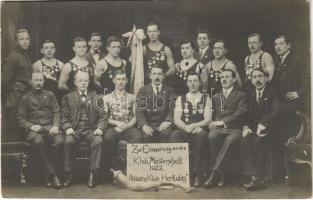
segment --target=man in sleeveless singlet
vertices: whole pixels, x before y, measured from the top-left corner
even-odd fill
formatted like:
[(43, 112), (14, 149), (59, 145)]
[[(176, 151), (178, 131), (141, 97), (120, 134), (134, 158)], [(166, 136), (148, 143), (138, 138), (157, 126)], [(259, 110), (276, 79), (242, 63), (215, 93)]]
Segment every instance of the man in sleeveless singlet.
[(208, 133), (205, 129), (211, 121), (212, 117), (211, 102), (210, 98), (206, 94), (201, 94), (200, 89), (201, 82), (199, 73), (192, 73), (187, 76), (187, 84), (189, 89), (188, 93), (177, 98), (174, 113), (174, 122), (177, 128), (171, 133), (169, 141), (175, 143), (188, 142), (190, 145), (190, 149), (194, 149), (194, 154), (192, 154), (193, 160), (191, 171), (191, 175), (194, 177), (193, 184), (196, 187), (200, 187), (202, 182), (202, 178), (206, 169), (208, 149), (208, 138), (207, 140)]
[(150, 22), (147, 26), (147, 34), (149, 38), (149, 43), (143, 47), (144, 62), (145, 84), (149, 83), (150, 82), (149, 75), (149, 71), (153, 65), (157, 65), (163, 68), (163, 70), (165, 74), (165, 83), (168, 83), (170, 87), (171, 86), (173, 85), (172, 81), (172, 76), (175, 72), (175, 68), (174, 61), (171, 49), (167, 46), (165, 44), (161, 43), (159, 38), (160, 36), (160, 32), (158, 24), (154, 23), (155, 22)]

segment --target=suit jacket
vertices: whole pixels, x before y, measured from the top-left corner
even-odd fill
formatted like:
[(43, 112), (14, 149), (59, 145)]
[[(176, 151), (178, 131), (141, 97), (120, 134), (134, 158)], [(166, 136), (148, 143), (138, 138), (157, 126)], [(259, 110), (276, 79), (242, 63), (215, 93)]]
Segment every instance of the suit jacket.
[(239, 90), (234, 87), (232, 91), (230, 93), (226, 99), (222, 92), (222, 91), (213, 96), (213, 100), (212, 101), (214, 113), (214, 117), (216, 121), (223, 121), (225, 124), (227, 129), (235, 129), (242, 128), (242, 126), (248, 110), (247, 97), (245, 93)]
[[(96, 63), (92, 54), (91, 51), (88, 51), (85, 56), (87, 60), (91, 63), (96, 64)], [(106, 53), (100, 52), (99, 56), (99, 60), (105, 57), (106, 55), (104, 54)]]
[(205, 65), (210, 61), (213, 59), (213, 51), (211, 45), (209, 45), (209, 46), (205, 53), (204, 52), (204, 57), (203, 55), (202, 59), (199, 51), (199, 48), (195, 51), (194, 56), (197, 60), (201, 61), (201, 63)]
[[(80, 119), (81, 111), (81, 98), (77, 90), (76, 90), (64, 96), (62, 100), (61, 108), (61, 112), (62, 116), (61, 125), (64, 131), (66, 131), (66, 129), (71, 128), (76, 129)], [(98, 98), (97, 93), (93, 91), (89, 91), (88, 90), (86, 99), (87, 113), (91, 127), (94, 129), (99, 128), (103, 130), (105, 130), (107, 126), (108, 120), (108, 115), (104, 108), (102, 98)], [(100, 109), (96, 107), (97, 104), (100, 108)]]
[(248, 112), (247, 116), (246, 123), (245, 125), (249, 126), (250, 129), (255, 130), (256, 130), (259, 123), (265, 126), (266, 128), (265, 132), (270, 133), (272, 129), (273, 130), (277, 121), (276, 121), (280, 111), (280, 103), (278, 97), (277, 92), (268, 85), (264, 88), (264, 90), (262, 96), (259, 103), (257, 103), (256, 98), (256, 91), (255, 91), (248, 96)]
[(137, 123), (140, 128), (146, 124), (153, 126), (158, 126), (164, 121), (169, 121), (173, 122), (173, 112), (175, 105), (175, 100), (177, 96), (175, 95), (174, 90), (170, 87), (163, 84), (158, 98), (155, 96), (151, 82), (150, 84), (144, 86), (140, 88), (137, 94), (136, 98), (137, 106), (136, 111)]

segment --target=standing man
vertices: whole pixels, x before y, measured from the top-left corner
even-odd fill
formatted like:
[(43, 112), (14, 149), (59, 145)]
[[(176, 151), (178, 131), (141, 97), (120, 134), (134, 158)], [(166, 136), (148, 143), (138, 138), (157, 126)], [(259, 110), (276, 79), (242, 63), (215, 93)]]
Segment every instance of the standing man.
[(284, 35), (279, 35), (275, 40), (275, 48), (278, 58), (276, 61), (276, 66), (277, 66), (274, 78), (273, 83), (278, 92), (280, 100), (282, 104), (281, 123), (281, 135), (284, 143), (290, 137), (294, 135), (297, 131), (297, 119), (296, 112), (300, 110), (301, 106), (301, 100), (303, 100), (305, 94), (308, 90), (309, 86), (307, 84), (310, 82), (306, 79), (307, 75), (301, 67), (301, 63), (294, 54), (291, 50), (291, 43), (288, 37)]
[(243, 126), (241, 144), (241, 153), (242, 157), (244, 174), (250, 177), (250, 183), (242, 185), (248, 190), (256, 190), (260, 185), (260, 181), (264, 176), (264, 169), (266, 152), (270, 145), (271, 138), (277, 131), (275, 124), (277, 124), (277, 118), (279, 114), (279, 107), (280, 105), (276, 91), (273, 90), (270, 85), (267, 85), (267, 73), (261, 68), (256, 68), (251, 72), (252, 84), (254, 85), (255, 89), (253, 93), (249, 94), (248, 99), (248, 110), (247, 119)]
[(195, 151), (194, 157), (195, 157), (192, 169), (192, 174), (195, 176), (193, 185), (196, 187), (201, 187), (201, 179), (204, 175), (205, 170), (207, 161), (206, 160), (208, 152), (207, 143), (208, 145), (207, 137), (208, 133), (204, 128), (208, 126), (211, 121), (212, 117), (211, 99), (204, 94), (201, 94), (200, 89), (201, 84), (200, 75), (196, 73), (188, 74), (187, 80), (187, 84), (189, 89), (188, 93), (177, 98), (174, 113), (174, 122), (177, 127), (177, 129), (172, 132), (170, 136), (170, 142), (175, 143), (181, 143), (188, 142)]
[(88, 42), (88, 44), (90, 48), (88, 52), (86, 54), (86, 59), (91, 63), (95, 65), (99, 62), (99, 60), (105, 57), (105, 55), (101, 50), (102, 45), (103, 45), (102, 41), (102, 37), (100, 33), (96, 32), (95, 32), (91, 34), (90, 39)]
[[(32, 90), (23, 96), (20, 102), (17, 113), (17, 119), (20, 126), (22, 127), (26, 134), (26, 141), (30, 143), (33, 148), (39, 163), (43, 163), (46, 171), (46, 186), (51, 186), (51, 181), (53, 181), (53, 186), (57, 189), (61, 188), (61, 184), (57, 174), (56, 169), (61, 160), (62, 150), (64, 139), (63, 133), (59, 129), (61, 117), (58, 103), (56, 98), (52, 92), (42, 89), (44, 84), (44, 78), (43, 74), (38, 72), (32, 74), (31, 82)], [(51, 160), (48, 153), (48, 152), (48, 145), (51, 149)]]
[[(15, 36), (16, 43), (16, 47), (15, 51), (10, 54), (6, 60), (3, 66), (2, 77), (2, 96), (6, 96), (5, 103), (5, 118), (7, 122), (7, 126), (15, 128), (14, 124), (16, 119), (16, 115), (17, 107), (22, 96), (28, 92), (30, 88), (31, 70), (31, 62), (29, 58), (28, 51), (30, 43), (30, 37), (28, 31), (25, 29), (19, 29)], [(17, 139), (12, 134), (18, 133), (18, 129), (13, 129), (15, 130), (11, 130), (10, 136), (13, 139)]]
[(207, 63), (213, 59), (213, 50), (211, 46), (210, 45), (210, 41), (209, 32), (206, 30), (200, 30), (198, 31), (197, 32), (197, 40), (198, 48), (196, 52), (195, 50), (194, 56), (196, 59), (200, 61), (203, 65), (207, 65)]
[(173, 119), (173, 112), (176, 94), (175, 96), (174, 91), (170, 86), (163, 84), (164, 77), (163, 68), (157, 66), (153, 66), (151, 70), (149, 75), (152, 83), (146, 85), (139, 89), (138, 93), (136, 97), (137, 105), (136, 113), (138, 128), (143, 131), (144, 142), (168, 142), (168, 139), (171, 132)]
[(122, 70), (119, 70), (114, 73), (113, 81), (115, 85), (115, 90), (108, 95), (104, 96), (104, 100), (105, 106), (108, 110), (109, 120), (108, 119), (109, 128), (104, 135), (104, 143), (103, 147), (104, 149), (104, 164), (110, 165), (107, 169), (121, 170), (121, 166), (118, 166), (117, 160), (117, 144), (119, 140), (125, 140), (129, 143), (138, 143), (142, 142), (142, 135), (140, 131), (136, 128), (134, 126), (136, 122), (136, 118), (135, 114), (136, 110), (136, 100), (134, 95), (126, 92), (125, 89), (128, 80), (126, 76), (126, 72)]
[(39, 72), (43, 74), (45, 79), (44, 85), (44, 89), (51, 91), (52, 91), (57, 98), (59, 103), (61, 101), (61, 97), (58, 88), (58, 84), (60, 76), (61, 71), (64, 65), (64, 63), (54, 57), (56, 50), (54, 42), (50, 40), (45, 40), (42, 44), (41, 50), (40, 50), (43, 56), (43, 58), (35, 62), (32, 67), (33, 68), (33, 72)]
[[(160, 42), (159, 38), (160, 36), (160, 32), (159, 27), (156, 23), (152, 22), (150, 22), (147, 26), (147, 34), (149, 38), (149, 42), (147, 45), (143, 46), (144, 64), (145, 84), (149, 83), (150, 82), (149, 75), (149, 71), (151, 70), (152, 66), (157, 65), (162, 68), (167, 82), (172, 82), (169, 80), (167, 80), (167, 78), (175, 73), (175, 63), (173, 57), (172, 52), (170, 48), (164, 44)], [(171, 84), (175, 84), (173, 83), (168, 83)]]
[(97, 97), (96, 92), (88, 90), (89, 76), (87, 72), (78, 71), (76, 74), (74, 83), (77, 88), (77, 90), (70, 93), (63, 97), (61, 110), (62, 112), (62, 127), (65, 133), (64, 152), (64, 166), (66, 174), (66, 179), (64, 183), (64, 187), (68, 187), (72, 182), (73, 163), (75, 158), (74, 145), (83, 140), (89, 143), (91, 151), (90, 164), (90, 174), (87, 186), (90, 188), (95, 187), (96, 183), (96, 173), (100, 167), (103, 137), (102, 137), (107, 125), (107, 114), (104, 112), (102, 99)]
[(229, 69), (224, 69), (221, 75), (222, 90), (213, 97), (213, 109), (215, 113), (215, 121), (211, 122), (209, 126), (210, 130), (209, 137), (209, 143), (211, 158), (211, 173), (208, 180), (205, 183), (205, 187), (210, 188), (216, 186), (216, 178), (219, 172), (220, 177), (220, 181), (217, 185), (222, 188), (225, 184), (224, 177), (225, 170), (225, 166), (227, 166), (231, 154), (235, 148), (240, 142), (243, 124), (248, 109), (247, 106), (247, 98), (245, 93), (237, 89), (234, 85), (236, 82), (236, 73)]
[(268, 82), (271, 82), (273, 78), (275, 68), (272, 56), (268, 53), (262, 50), (263, 43), (263, 39), (261, 34), (257, 33), (253, 33), (248, 36), (248, 46), (251, 53), (245, 59), (245, 78), (243, 84), (243, 90), (246, 92), (250, 92), (250, 90), (253, 90), (253, 86), (251, 83), (251, 73), (254, 68), (258, 68), (261, 67), (267, 74), (268, 72)]

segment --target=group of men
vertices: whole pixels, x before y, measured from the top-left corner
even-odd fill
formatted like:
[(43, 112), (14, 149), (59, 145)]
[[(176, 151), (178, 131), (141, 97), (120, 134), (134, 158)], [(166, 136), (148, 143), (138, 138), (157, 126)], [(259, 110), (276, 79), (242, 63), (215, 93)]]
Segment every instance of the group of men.
[[(299, 67), (291, 50), (291, 43), (286, 35), (279, 35), (275, 40), (275, 49), (279, 59), (275, 62), (270, 54), (262, 50), (263, 38), (257, 33), (249, 35), (248, 44), (251, 54), (245, 58), (245, 76), (243, 82), (233, 62), (226, 58), (227, 48), (225, 41), (219, 40), (210, 43), (210, 37), (207, 31), (198, 31), (197, 36), (197, 49), (191, 40), (186, 40), (181, 43), (182, 60), (175, 65), (171, 49), (159, 41), (160, 31), (158, 25), (150, 22), (147, 27), (148, 43), (143, 48), (144, 61), (145, 85), (134, 95), (127, 91), (128, 76), (126, 59), (120, 58), (121, 42), (116, 36), (109, 37), (106, 44), (107, 54), (101, 53), (102, 41), (101, 33), (92, 33), (88, 44), (91, 49), (87, 52), (87, 41), (80, 37), (74, 38), (73, 49), (75, 56), (72, 60), (65, 64), (54, 57), (56, 50), (55, 45), (50, 39), (43, 42), (41, 52), (44, 57), (32, 65), (27, 53), (31, 41), (27, 29), (20, 29), (16, 34), (16, 51), (9, 55), (2, 72), (2, 93), (7, 96), (5, 103), (5, 118), (13, 130), (16, 119), (25, 134), (26, 141), (30, 143), (46, 170), (46, 185), (58, 188), (70, 186), (72, 183), (76, 144), (84, 141), (88, 143), (91, 150), (88, 187), (96, 186), (99, 169), (120, 169), (117, 159), (117, 144), (119, 140), (125, 140), (129, 143), (143, 143), (160, 142), (165, 143), (188, 142), (193, 153), (191, 155), (193, 159), (191, 171), (194, 186), (211, 188), (217, 186), (222, 188), (225, 184), (225, 171), (235, 150), (239, 146), (241, 151), (244, 174), (250, 177), (250, 181), (243, 186), (248, 190), (254, 190), (262, 184), (265, 151), (273, 137), (278, 135), (283, 143), (295, 132), (296, 113), (300, 108), (300, 100), (307, 88), (302, 84)], [(57, 170), (58, 163), (63, 163), (63, 170)], [(65, 175), (60, 182), (60, 172), (65, 171)], [(208, 173), (207, 180), (202, 179)]]

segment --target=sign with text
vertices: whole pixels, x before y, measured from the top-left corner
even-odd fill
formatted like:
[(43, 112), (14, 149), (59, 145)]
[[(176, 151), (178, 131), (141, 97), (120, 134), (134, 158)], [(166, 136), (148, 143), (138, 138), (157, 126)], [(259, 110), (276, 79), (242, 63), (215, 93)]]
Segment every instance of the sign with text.
[(139, 183), (168, 182), (178, 184), (188, 187), (190, 186), (189, 165), (189, 154), (188, 143), (150, 143), (148, 144), (127, 144), (127, 176), (130, 182), (135, 182)]

